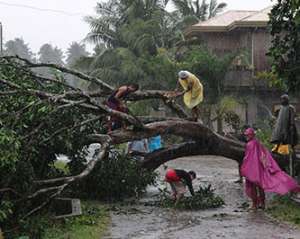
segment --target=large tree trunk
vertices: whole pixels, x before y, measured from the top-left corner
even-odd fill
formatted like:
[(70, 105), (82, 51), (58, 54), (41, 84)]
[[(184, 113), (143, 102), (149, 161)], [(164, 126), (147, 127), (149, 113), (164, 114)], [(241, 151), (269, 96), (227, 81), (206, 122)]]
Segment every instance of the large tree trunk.
[[(233, 159), (239, 162), (242, 161), (244, 150), (244, 144), (241, 142), (232, 140), (224, 137), (216, 133), (202, 124), (185, 120), (169, 120), (160, 122), (150, 123), (145, 125), (143, 130), (137, 131), (128, 130), (126, 131), (114, 131), (109, 135), (111, 139), (112, 144), (119, 144), (138, 139), (147, 138), (160, 134), (161, 135), (169, 135), (171, 134), (183, 137), (185, 139), (191, 139), (189, 141), (178, 145), (171, 146), (170, 148), (162, 149), (146, 155), (144, 160), (142, 166), (149, 169), (154, 169), (166, 162), (175, 158), (191, 155), (219, 155)], [(91, 142), (98, 142), (100, 143), (107, 140), (107, 135), (90, 135)]]
[[(241, 164), (244, 155), (245, 143), (227, 138), (220, 135), (202, 124), (185, 120), (168, 120), (146, 124), (142, 130), (113, 131), (109, 136), (112, 144), (119, 144), (138, 139), (147, 138), (160, 134), (161, 135), (175, 135), (183, 137), (187, 141), (186, 138), (190, 139), (186, 142), (146, 154), (141, 166), (148, 169), (153, 170), (160, 166), (161, 164), (180, 157), (192, 155), (214, 155), (226, 157), (234, 160)], [(100, 143), (107, 140), (107, 135), (92, 135), (90, 137), (92, 142), (98, 142)], [(279, 155), (273, 154), (274, 158), (278, 161), (281, 167), (282, 167), (288, 164), (287, 160)]]

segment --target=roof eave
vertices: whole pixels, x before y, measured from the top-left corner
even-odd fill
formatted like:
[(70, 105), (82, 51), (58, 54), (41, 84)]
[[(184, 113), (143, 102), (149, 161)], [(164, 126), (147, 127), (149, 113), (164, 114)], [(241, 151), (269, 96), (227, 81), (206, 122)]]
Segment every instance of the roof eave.
[(228, 26), (228, 31), (234, 30), (234, 29), (239, 27), (242, 28), (255, 28), (259, 27), (260, 28), (264, 28), (268, 26), (268, 21), (238, 21)]
[(231, 31), (237, 28), (266, 28), (268, 25), (268, 21), (253, 21), (249, 22), (243, 21), (237, 21), (239, 22), (234, 22), (234, 23), (228, 26), (192, 26), (188, 28), (185, 32), (185, 35), (189, 35), (196, 32), (226, 32)]
[(189, 27), (185, 32), (185, 35), (190, 35), (191, 33), (198, 32), (224, 32), (228, 31), (227, 27), (223, 26), (193, 26)]

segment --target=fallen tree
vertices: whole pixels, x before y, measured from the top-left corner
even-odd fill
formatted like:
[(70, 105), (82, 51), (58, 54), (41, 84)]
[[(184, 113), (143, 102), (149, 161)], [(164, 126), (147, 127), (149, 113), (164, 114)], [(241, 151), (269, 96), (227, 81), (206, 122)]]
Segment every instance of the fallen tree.
[[(17, 133), (17, 137), (21, 141), (22, 149), (26, 154), (21, 156), (30, 161), (32, 157), (38, 157), (31, 164), (38, 164), (39, 171), (34, 173), (32, 180), (33, 185), (30, 192), (21, 196), (20, 202), (47, 195), (47, 199), (24, 214), (24, 218), (31, 215), (47, 204), (52, 198), (57, 196), (70, 184), (87, 176), (94, 168), (97, 163), (106, 158), (111, 146), (157, 135), (175, 135), (189, 140), (145, 155), (141, 167), (152, 170), (164, 163), (182, 156), (197, 155), (218, 155), (230, 158), (240, 163), (244, 153), (244, 143), (221, 136), (201, 123), (190, 121), (187, 113), (174, 101), (167, 98), (164, 91), (154, 90), (139, 91), (131, 95), (127, 100), (134, 101), (153, 99), (161, 99), (178, 117), (158, 117), (146, 116), (140, 117), (115, 111), (105, 105), (104, 100), (115, 89), (101, 80), (67, 68), (53, 64), (39, 63), (34, 63), (16, 56), (14, 57), (1, 57), (0, 62), (0, 75), (1, 121), (5, 128)], [(78, 175), (70, 175), (66, 177), (54, 177), (50, 175), (45, 175), (45, 169), (56, 159), (47, 155), (50, 147), (52, 151), (50, 155), (61, 153), (68, 155), (71, 159), (86, 151), (88, 145), (93, 143), (101, 143), (101, 149)], [(115, 116), (128, 123), (130, 127), (108, 133), (103, 128), (106, 116)], [(65, 74), (69, 74), (80, 79), (98, 86), (96, 91), (86, 91), (69, 85), (65, 78)], [(38, 74), (33, 70), (42, 67), (47, 67), (54, 72), (53, 78), (46, 78)], [(6, 189), (11, 186), (8, 181), (4, 185)]]

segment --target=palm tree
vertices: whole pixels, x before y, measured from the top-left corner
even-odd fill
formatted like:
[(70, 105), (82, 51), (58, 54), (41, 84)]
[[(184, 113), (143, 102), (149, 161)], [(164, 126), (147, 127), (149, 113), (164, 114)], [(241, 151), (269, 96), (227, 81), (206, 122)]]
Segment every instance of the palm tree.
[(102, 3), (97, 3), (96, 9), (97, 17), (89, 16), (85, 18), (86, 22), (90, 25), (90, 33), (87, 35), (86, 40), (95, 44), (104, 43), (108, 47), (113, 47), (119, 44), (117, 37), (117, 31), (121, 21), (120, 13), (120, 9), (119, 0), (112, 0)]
[[(128, 43), (128, 32), (128, 28), (137, 25), (138, 31), (151, 27), (151, 29), (156, 28), (156, 32), (158, 32), (162, 22), (167, 12), (165, 10), (167, 2), (166, 0), (109, 0), (108, 2), (102, 3), (98, 3), (96, 9), (98, 17), (86, 17), (86, 21), (90, 24), (91, 32), (87, 35), (87, 40), (96, 43), (104, 43), (109, 47), (125, 47)], [(144, 38), (148, 35), (142, 34), (141, 37)], [(151, 36), (157, 37), (157, 35), (151, 33)], [(143, 27), (142, 24), (146, 24)]]
[(209, 5), (208, 18), (208, 19), (216, 16), (217, 14), (221, 12), (226, 8), (227, 4), (223, 2), (222, 2), (218, 4), (217, 0), (211, 0)]
[(167, 0), (110, 0), (105, 3), (97, 4), (98, 17), (87, 17), (86, 19), (90, 25), (91, 31), (87, 37), (88, 40), (94, 43), (104, 45), (104, 51), (96, 52), (91, 63), (90, 59), (81, 59), (89, 61), (89, 73), (96, 76), (109, 81), (117, 85), (126, 83), (139, 81), (143, 86), (148, 87), (152, 86), (163, 87), (168, 80), (176, 76), (169, 72), (177, 72), (173, 68), (173, 62), (169, 60), (168, 52), (163, 50), (173, 46), (179, 35), (174, 24), (176, 17), (166, 11)]
[(72, 67), (75, 65), (76, 61), (80, 59), (82, 57), (86, 57), (90, 54), (86, 51), (86, 49), (85, 45), (77, 42), (72, 42), (67, 50), (66, 62), (68, 66), (68, 67)]
[(210, 0), (210, 1), (209, 5), (205, 0), (172, 0), (178, 12), (179, 11), (183, 17), (187, 17), (189, 16), (194, 17), (198, 21), (202, 21), (206, 20), (215, 16), (220, 12), (223, 11), (227, 4), (223, 2), (218, 4), (217, 0)]

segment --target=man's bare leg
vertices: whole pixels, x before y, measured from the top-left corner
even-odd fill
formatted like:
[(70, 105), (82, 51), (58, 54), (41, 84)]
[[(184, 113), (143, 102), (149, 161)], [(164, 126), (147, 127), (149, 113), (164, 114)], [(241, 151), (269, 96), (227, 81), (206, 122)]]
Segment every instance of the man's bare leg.
[(177, 193), (176, 188), (174, 184), (175, 183), (170, 182), (169, 184), (170, 184), (172, 192), (172, 196), (175, 201), (177, 198)]
[(177, 206), (181, 199), (181, 197), (182, 199), (184, 195), (182, 194), (177, 194), (176, 199), (175, 206)]
[(241, 164), (239, 163), (238, 165), (239, 179), (234, 182), (236, 183), (243, 183), (243, 178), (241, 174)]

